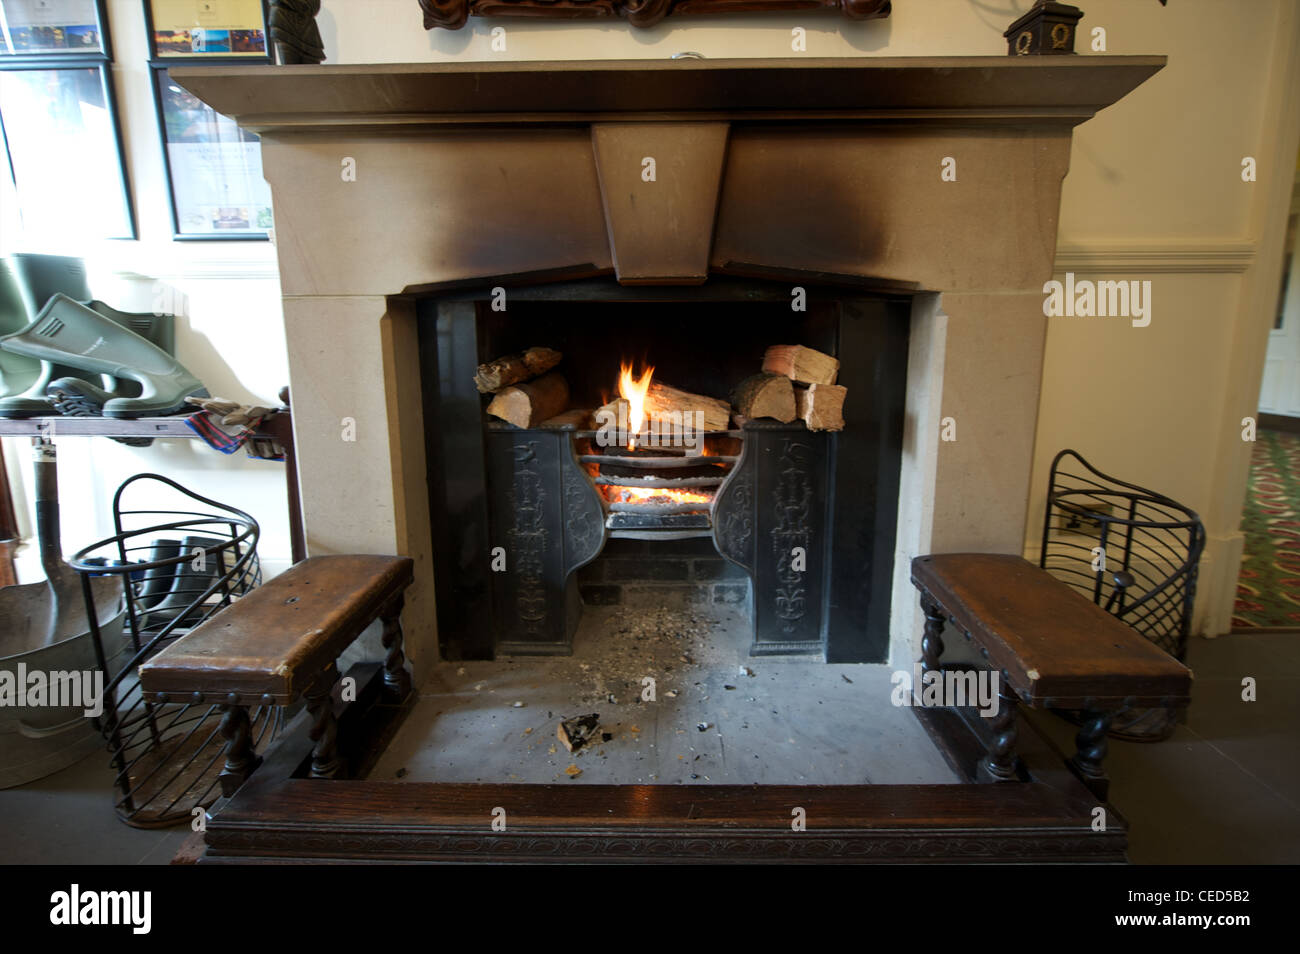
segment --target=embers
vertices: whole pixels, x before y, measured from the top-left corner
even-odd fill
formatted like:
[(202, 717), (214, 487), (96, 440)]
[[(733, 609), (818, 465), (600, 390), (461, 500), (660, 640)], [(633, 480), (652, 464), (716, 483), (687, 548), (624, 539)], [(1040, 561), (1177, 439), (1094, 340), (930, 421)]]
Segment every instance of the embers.
[(688, 450), (684, 448), (640, 445), (634, 451), (625, 446), (602, 447), (594, 437), (579, 440), (579, 458), (598, 490), (608, 512), (606, 526), (618, 536), (618, 531), (708, 531), (711, 527), (710, 509), (716, 493), (739, 458), (742, 441), (740, 430), (709, 433), (702, 449)]

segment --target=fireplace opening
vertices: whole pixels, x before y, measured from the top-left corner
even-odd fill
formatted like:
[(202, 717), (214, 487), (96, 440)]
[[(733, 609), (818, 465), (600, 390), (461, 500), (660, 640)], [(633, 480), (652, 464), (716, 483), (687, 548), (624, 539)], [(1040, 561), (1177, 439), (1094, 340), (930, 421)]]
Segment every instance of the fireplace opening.
[[(420, 300), (418, 308), (440, 642), (446, 659), (487, 659), (502, 655), (568, 655), (584, 611), (599, 606), (716, 606), (738, 615), (748, 655), (812, 655), (834, 662), (885, 662), (902, 442), (909, 300), (836, 286), (805, 286), (793, 308), (791, 285), (718, 279), (695, 288), (626, 288), (604, 278), (579, 282), (454, 292)], [(759, 371), (770, 345), (799, 345), (839, 360), (844, 430), (812, 430), (801, 420), (746, 419), (731, 403), (735, 387)], [(473, 384), (478, 366), (539, 347), (563, 356), (536, 379), (536, 406), (504, 415)], [(563, 400), (540, 392), (563, 387)]]

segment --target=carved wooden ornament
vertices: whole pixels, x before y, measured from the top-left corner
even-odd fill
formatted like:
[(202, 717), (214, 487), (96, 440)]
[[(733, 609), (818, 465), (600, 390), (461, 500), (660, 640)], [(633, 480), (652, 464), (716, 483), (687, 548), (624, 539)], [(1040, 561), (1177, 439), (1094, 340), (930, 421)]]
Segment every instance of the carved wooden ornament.
[(850, 19), (871, 19), (887, 17), (891, 11), (891, 0), (419, 0), (426, 30), (435, 28), (458, 29), (464, 26), (469, 16), (488, 17), (531, 17), (565, 19), (622, 17), (638, 28), (651, 27), (670, 15), (716, 15), (729, 13), (799, 11), (824, 9), (839, 10)]

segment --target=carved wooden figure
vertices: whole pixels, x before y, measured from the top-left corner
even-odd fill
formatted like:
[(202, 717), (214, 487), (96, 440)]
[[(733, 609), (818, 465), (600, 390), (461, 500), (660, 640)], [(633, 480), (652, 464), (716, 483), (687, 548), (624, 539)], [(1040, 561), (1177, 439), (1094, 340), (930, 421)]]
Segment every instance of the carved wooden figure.
[(270, 6), (269, 27), (271, 36), (275, 43), (279, 61), (284, 64), (319, 64), (326, 58), (318, 26), (314, 20), (321, 7), (321, 0), (272, 0)]

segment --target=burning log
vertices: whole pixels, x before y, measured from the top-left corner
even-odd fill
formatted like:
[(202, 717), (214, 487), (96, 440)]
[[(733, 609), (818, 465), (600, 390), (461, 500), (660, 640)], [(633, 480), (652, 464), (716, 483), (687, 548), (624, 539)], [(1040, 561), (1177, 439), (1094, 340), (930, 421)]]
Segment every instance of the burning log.
[(813, 349), (798, 345), (774, 345), (767, 348), (761, 369), (765, 372), (783, 375), (794, 381), (806, 384), (834, 384), (838, 373), (839, 363), (837, 359)]
[(569, 388), (565, 377), (557, 372), (551, 372), (531, 382), (509, 386), (497, 393), (486, 409), (488, 413), (521, 428), (532, 428), (566, 410), (569, 402)]
[[(702, 429), (708, 431), (720, 431), (729, 429), (732, 407), (725, 401), (681, 390), (652, 381), (649, 386), (643, 401), (645, 421), (641, 426), (648, 431), (655, 424), (666, 439), (673, 440), (683, 425), (693, 428), (697, 426), (694, 414), (698, 411), (702, 414)], [(625, 422), (632, 428), (632, 416), (628, 400), (617, 398), (597, 411), (597, 422), (603, 418), (602, 412), (612, 412), (615, 421)]]
[(798, 416), (811, 431), (841, 431), (844, 427), (844, 420), (842, 410), (847, 391), (847, 387), (831, 384), (813, 384), (807, 387), (800, 387), (795, 389)]
[(474, 379), (476, 387), (480, 393), (496, 393), (511, 385), (530, 380), (550, 370), (562, 360), (562, 353), (546, 347), (533, 347), (521, 353), (502, 357), (478, 366)]
[(704, 431), (727, 430), (730, 424), (731, 409), (728, 402), (706, 396), (683, 391), (657, 382), (652, 382), (645, 397), (645, 411), (650, 420), (680, 420), (693, 423), (695, 411), (702, 413)]
[(733, 391), (732, 402), (738, 413), (748, 419), (771, 418), (784, 423), (792, 422), (796, 416), (796, 405), (794, 391), (790, 378), (781, 375), (764, 372), (745, 379)]

